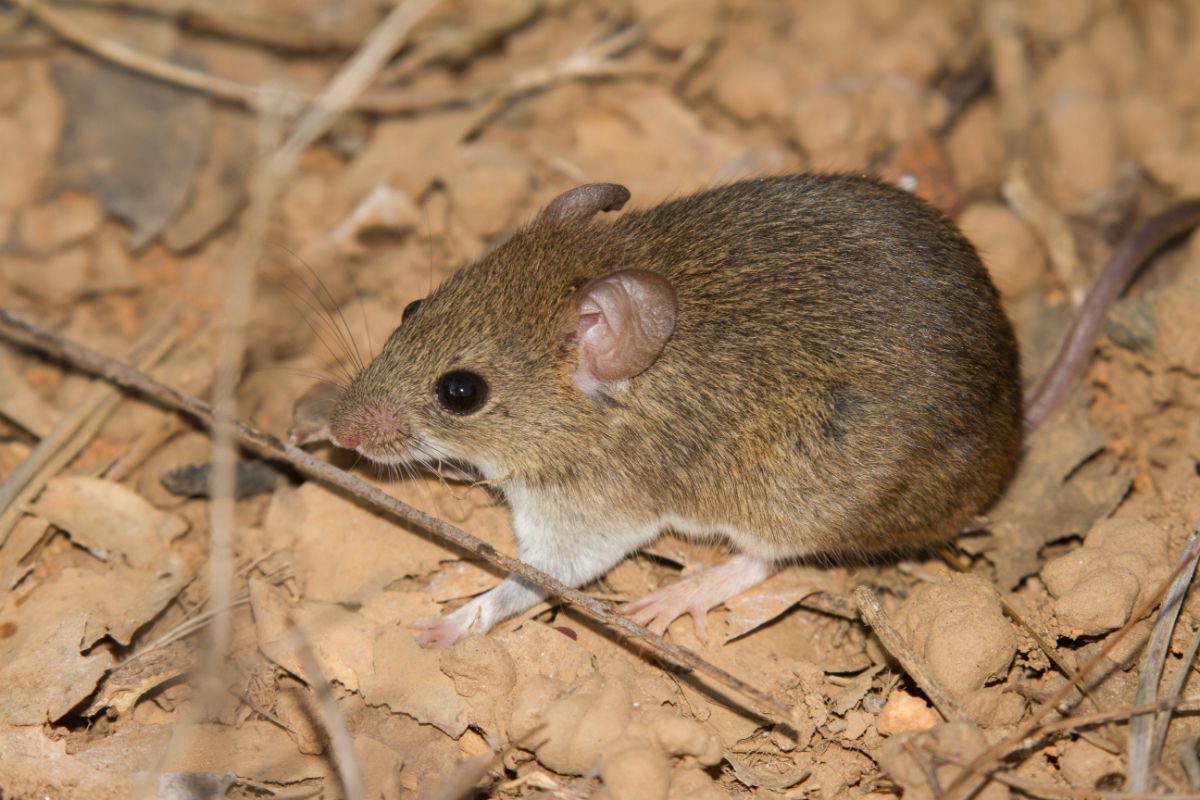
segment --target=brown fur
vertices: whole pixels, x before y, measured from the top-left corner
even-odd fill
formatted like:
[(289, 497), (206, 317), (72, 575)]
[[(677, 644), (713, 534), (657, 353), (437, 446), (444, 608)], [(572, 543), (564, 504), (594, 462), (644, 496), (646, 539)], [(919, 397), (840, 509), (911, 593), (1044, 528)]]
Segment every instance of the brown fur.
[[(537, 222), (439, 287), (388, 341), (382, 353), (346, 391), (334, 416), (334, 429), (361, 437), (377, 452), (401, 454), (413, 437), (439, 443), (439, 453), (477, 464), (507, 479), (636, 525), (674, 514), (705, 528), (744, 531), (756, 556), (776, 558), (803, 554), (880, 551), (949, 537), (996, 496), (1014, 467), (1020, 445), (1021, 399), (1016, 343), (992, 283), (973, 248), (949, 221), (905, 192), (857, 177), (806, 175), (741, 182), (607, 220)], [(657, 361), (605, 402), (594, 402), (569, 381), (575, 356), (560, 330), (578, 288), (594, 277), (625, 268), (649, 269), (670, 281), (677, 294), (678, 324)], [(491, 399), (478, 413), (460, 417), (443, 412), (434, 398), (434, 383), (448, 369), (472, 369), (488, 379)], [(371, 428), (380, 408), (402, 418), (391, 435)]]

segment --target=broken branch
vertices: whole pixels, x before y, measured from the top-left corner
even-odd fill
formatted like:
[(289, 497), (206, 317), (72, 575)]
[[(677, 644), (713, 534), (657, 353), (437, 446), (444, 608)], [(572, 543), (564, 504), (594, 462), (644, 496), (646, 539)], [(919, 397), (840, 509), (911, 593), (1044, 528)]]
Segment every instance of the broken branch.
[[(769, 710), (778, 720), (794, 725), (791, 705), (704, 660), (691, 650), (670, 643), (588, 595), (515, 558), (500, 553), (490, 545), (448, 523), (424, 513), (300, 449), (236, 421), (232, 428), (239, 444), (267, 458), (287, 461), (302, 473), (326, 485), (337, 487), (369, 508), (430, 533), (508, 573), (518, 575), (579, 610), (593, 620), (616, 629), (646, 645), (668, 661), (702, 675)], [(72, 366), (104, 378), (190, 416), (210, 428), (214, 422), (213, 410), (205, 403), (157, 381), (146, 374), (10, 312), (0, 308), (0, 336), (58, 358)]]

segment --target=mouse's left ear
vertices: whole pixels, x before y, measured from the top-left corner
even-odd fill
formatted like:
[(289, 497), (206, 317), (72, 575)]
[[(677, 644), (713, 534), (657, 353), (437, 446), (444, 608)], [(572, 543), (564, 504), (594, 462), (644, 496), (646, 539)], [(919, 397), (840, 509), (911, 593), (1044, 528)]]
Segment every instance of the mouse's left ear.
[(669, 282), (659, 274), (639, 269), (628, 269), (611, 273), (592, 280), (577, 293), (573, 310), (565, 323), (563, 332), (567, 340), (577, 346), (577, 363), (572, 379), (576, 386), (593, 398), (604, 394), (616, 382), (635, 376), (651, 366), (658, 357), (674, 329), (676, 321), (676, 294)]
[(541, 210), (535, 219), (535, 223), (559, 223), (585, 220), (602, 211), (607, 212), (620, 210), (630, 198), (630, 191), (620, 184), (610, 183), (594, 183), (579, 186), (562, 193)]

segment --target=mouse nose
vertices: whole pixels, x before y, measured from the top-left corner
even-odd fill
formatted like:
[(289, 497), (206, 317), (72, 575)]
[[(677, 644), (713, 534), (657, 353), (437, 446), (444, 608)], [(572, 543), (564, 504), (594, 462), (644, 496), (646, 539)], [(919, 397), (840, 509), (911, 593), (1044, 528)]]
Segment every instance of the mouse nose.
[(358, 448), (361, 443), (361, 437), (355, 434), (343, 432), (331, 432), (330, 441), (336, 446), (343, 449), (353, 450)]

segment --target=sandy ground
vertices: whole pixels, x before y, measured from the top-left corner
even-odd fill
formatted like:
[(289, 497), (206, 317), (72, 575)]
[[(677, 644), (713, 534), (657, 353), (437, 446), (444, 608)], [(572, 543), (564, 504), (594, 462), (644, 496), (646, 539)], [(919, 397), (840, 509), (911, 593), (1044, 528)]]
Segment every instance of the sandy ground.
[[(779, 725), (731, 692), (662, 664), (574, 611), (548, 603), (444, 652), (418, 648), (405, 622), (452, 609), (499, 579), (486, 565), (284, 470), (251, 487), (236, 505), (229, 607), (209, 589), (211, 501), (173, 471), (210, 461), (208, 434), (187, 420), (4, 341), (0, 352), (0, 796), (15, 797), (460, 797), (643, 798), (934, 796), (960, 791), (961, 766), (990, 746), (985, 797), (1151, 786), (1154, 792), (1200, 792), (1196, 718), (1188, 710), (1127, 724), (1140, 673), (1157, 697), (1195, 696), (1196, 598), (1188, 595), (1177, 618), (1155, 608), (1156, 592), (1174, 573), (1200, 514), (1200, 235), (1161, 251), (1112, 312), (1084, 381), (1030, 442), (1017, 479), (979, 528), (944, 552), (864, 564), (797, 564), (710, 613), (704, 642), (685, 616), (668, 637), (797, 709), (793, 726)], [(640, 207), (741, 177), (803, 170), (869, 172), (913, 190), (955, 218), (983, 255), (1018, 331), (1029, 383), (1044, 369), (1093, 275), (1137, 223), (1200, 189), (1200, 5), (1190, 2), (840, 0), (836, 2), (448, 0), (435, 8), (352, 111), (303, 154), (270, 210), (237, 394), (240, 418), (282, 437), (297, 399), (318, 378), (342, 380), (394, 330), (404, 306), (503, 239), (559, 193), (584, 181), (622, 182)], [(247, 180), (270, 133), (258, 88), (318, 91), (388, 10), (374, 2), (132, 3), (45, 7), (23, 1), (0, 6), (0, 304), (203, 397), (212, 395), (217, 339), (243, 236), (255, 218)], [(512, 554), (508, 512), (486, 489), (444, 474), (395, 478), (319, 444), (313, 452)], [(586, 589), (594, 597), (620, 604), (726, 556), (724, 547), (667, 536)], [(854, 607), (865, 586), (905, 654), (861, 621)], [(205, 667), (211, 624), (229, 612), (229, 656)], [(1060, 689), (1075, 720), (1012, 742), (1033, 721), (1055, 721)], [(95, 54), (113, 40), (133, 55), (126, 70)], [(147, 74), (200, 75), (201, 92)], [(1155, 662), (1146, 643), (1157, 625), (1166, 647)], [(1082, 669), (1084, 694), (1065, 686)]]

